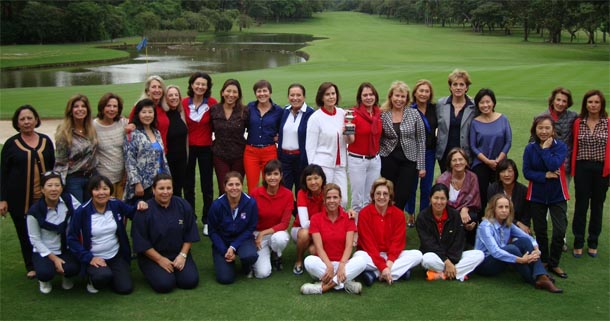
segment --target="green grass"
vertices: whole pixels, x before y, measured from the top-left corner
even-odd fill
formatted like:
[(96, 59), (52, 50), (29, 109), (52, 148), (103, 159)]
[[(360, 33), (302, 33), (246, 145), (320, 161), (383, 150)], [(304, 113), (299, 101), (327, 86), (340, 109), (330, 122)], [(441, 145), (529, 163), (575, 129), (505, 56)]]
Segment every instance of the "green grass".
[[(608, 307), (610, 288), (607, 218), (602, 233), (598, 259), (586, 257), (576, 260), (566, 253), (560, 264), (569, 275), (569, 279), (556, 281), (566, 292), (560, 296), (537, 290), (521, 282), (518, 275), (511, 271), (494, 278), (473, 277), (467, 282), (425, 282), (421, 268), (415, 270), (411, 281), (398, 283), (390, 287), (380, 284), (364, 289), (362, 296), (351, 296), (341, 293), (307, 297), (298, 294), (300, 285), (310, 280), (308, 276), (295, 277), (291, 272), (295, 249), (292, 243), (284, 253), (285, 270), (265, 280), (247, 280), (242, 277), (232, 286), (221, 286), (214, 281), (210, 242), (207, 238), (192, 247), (200, 271), (201, 283), (197, 289), (190, 291), (179, 290), (167, 295), (156, 295), (145, 282), (136, 265), (131, 266), (137, 289), (127, 298), (105, 291), (88, 296), (81, 281), (73, 291), (63, 291), (56, 281), (52, 294), (45, 296), (39, 293), (36, 282), (26, 279), (12, 223), (9, 218), (0, 223), (0, 319), (133, 319), (283, 319), (507, 319), (610, 320)], [(268, 79), (273, 83), (276, 103), (284, 103), (288, 84), (300, 81), (308, 88), (308, 102), (313, 103), (317, 87), (323, 80), (338, 83), (342, 96), (342, 107), (355, 103), (355, 91), (361, 81), (372, 81), (384, 98), (391, 81), (400, 79), (412, 86), (419, 77), (433, 81), (436, 98), (447, 95), (446, 77), (455, 67), (470, 71), (473, 82), (469, 93), (473, 96), (480, 87), (489, 87), (496, 91), (498, 102), (497, 110), (508, 115), (513, 131), (513, 146), (509, 156), (521, 164), (521, 155), (528, 138), (532, 117), (545, 108), (547, 96), (555, 86), (562, 85), (571, 89), (575, 99), (574, 109), (578, 111), (583, 93), (590, 88), (600, 88), (606, 94), (610, 93), (608, 46), (525, 44), (515, 37), (481, 36), (461, 28), (445, 29), (403, 24), (373, 16), (350, 13), (323, 13), (309, 21), (296, 24), (272, 24), (244, 32), (306, 33), (329, 39), (315, 41), (305, 49), (312, 58), (306, 63), (270, 69), (213, 75), (215, 98), (224, 79), (237, 78), (242, 84), (246, 101), (254, 99), (250, 86), (258, 79)], [(87, 95), (95, 102), (105, 91), (115, 91), (124, 97), (128, 106), (141, 94), (142, 84), (0, 90), (0, 117), (7, 120), (17, 106), (26, 103), (35, 105), (44, 118), (61, 116), (68, 97), (78, 91)], [(407, 249), (419, 248), (418, 239), (414, 229), (408, 229)], [(185, 88), (186, 78), (168, 80)], [(573, 240), (568, 228), (568, 244)], [(572, 200), (569, 205), (570, 216), (573, 209)], [(202, 205), (199, 198), (197, 214)]]
[(14, 45), (1, 47), (0, 62), (0, 68), (33, 67), (42, 65), (61, 64), (71, 64), (92, 61), (105, 61), (130, 57), (127, 52), (117, 50), (101, 48), (97, 48), (92, 44), (68, 44), (66, 45)]

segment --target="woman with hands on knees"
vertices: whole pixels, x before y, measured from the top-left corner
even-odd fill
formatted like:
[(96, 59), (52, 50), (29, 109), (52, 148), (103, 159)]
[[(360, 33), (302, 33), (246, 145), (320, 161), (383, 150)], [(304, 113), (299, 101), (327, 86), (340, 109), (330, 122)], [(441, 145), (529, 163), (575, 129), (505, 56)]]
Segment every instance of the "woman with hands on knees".
[(90, 293), (97, 293), (99, 289), (103, 288), (109, 285), (119, 294), (128, 294), (132, 292), (133, 286), (130, 270), (131, 251), (125, 224), (126, 218), (133, 218), (136, 210), (144, 210), (148, 208), (148, 204), (140, 200), (134, 208), (110, 196), (113, 192), (113, 185), (109, 179), (103, 176), (93, 176), (89, 182), (88, 189), (92, 196), (91, 200), (76, 210), (70, 223), (67, 239), (69, 247), (72, 252), (86, 268), (86, 273), (90, 279), (86, 289)]
[(498, 193), (506, 196), (512, 202), (514, 210), (514, 224), (521, 229), (527, 234), (531, 234), (530, 228), (531, 218), (529, 208), (529, 202), (526, 198), (527, 190), (526, 186), (518, 182), (519, 172), (516, 163), (511, 159), (502, 159), (496, 167), (496, 181), (489, 186), (487, 194), (489, 199)]
[(422, 259), (422, 253), (418, 250), (404, 250), (406, 243), (406, 223), (403, 211), (393, 205), (394, 190), (392, 181), (382, 177), (374, 181), (370, 192), (370, 196), (373, 202), (362, 209), (359, 214), (358, 235), (358, 250), (353, 257), (363, 257), (367, 264), (366, 269), (363, 273), (363, 280), (366, 286), (370, 286), (377, 279), (390, 285), (395, 281), (402, 278), (406, 280), (410, 279), (410, 269), (420, 264)]
[(479, 250), (472, 250), (464, 251), (466, 237), (460, 213), (448, 206), (449, 190), (445, 185), (436, 183), (431, 190), (431, 206), (417, 215), (416, 226), (420, 241), (420, 249), (423, 254), (422, 265), (427, 270), (427, 280), (448, 279), (456, 279), (464, 282), (467, 277), (484, 259), (484, 253)]
[(513, 224), (514, 212), (511, 201), (505, 196), (501, 194), (497, 194), (490, 199), (484, 217), (477, 231), (477, 236), (475, 248), (485, 253), (485, 259), (476, 269), (477, 274), (492, 276), (501, 273), (508, 265), (512, 265), (525, 281), (540, 289), (545, 289), (553, 293), (561, 293), (562, 289), (557, 288), (540, 261), (540, 252), (535, 239)]
[(67, 226), (75, 208), (81, 206), (77, 199), (67, 192), (64, 192), (60, 173), (52, 171), (42, 173), (40, 183), (43, 196), (29, 210), (26, 217), (29, 237), (33, 247), (32, 259), (38, 280), (40, 292), (44, 294), (50, 293), (52, 289), (51, 281), (56, 274), (63, 275), (62, 288), (67, 290), (73, 288), (73, 282), (71, 278), (79, 273), (80, 269), (78, 261), (67, 248), (66, 236)]
[(255, 237), (255, 243), (258, 250), (258, 258), (253, 267), (253, 273), (256, 278), (266, 278), (271, 274), (272, 268), (277, 271), (282, 270), (282, 253), (288, 244), (290, 238), (286, 230), (290, 222), (294, 205), (294, 200), (293, 195), (290, 190), (283, 186), (282, 177), (282, 163), (278, 160), (270, 160), (265, 166), (263, 170), (263, 186), (256, 188), (251, 195), (256, 201), (258, 209), (258, 224), (254, 233)]
[[(531, 214), (534, 226), (534, 230), (541, 254), (541, 259), (551, 272), (562, 278), (569, 277), (558, 265), (562, 254), (563, 240), (567, 226), (567, 201), (569, 197), (564, 164), (567, 152), (567, 145), (555, 138), (555, 123), (550, 115), (540, 115), (535, 118), (531, 128), (531, 134), (535, 141), (528, 144), (525, 148), (523, 155), (523, 169), (524, 175), (529, 181), (527, 198), (530, 203)], [(547, 212), (549, 212), (553, 227), (552, 238), (549, 246), (547, 227)]]
[(222, 284), (232, 284), (235, 280), (235, 263), (237, 256), (239, 256), (244, 274), (251, 278), (252, 266), (257, 260), (258, 256), (253, 234), (256, 228), (258, 220), (258, 209), (255, 199), (243, 192), (243, 177), (239, 172), (231, 171), (226, 174), (224, 182), (225, 193), (212, 203), (208, 217), (209, 233), (212, 244), (212, 251), (216, 280)]
[(292, 274), (299, 275), (303, 274), (303, 259), (306, 249), (310, 254), (315, 255), (315, 251), (309, 231), (311, 216), (317, 213), (322, 212), (324, 203), (323, 191), (326, 184), (326, 177), (323, 170), (319, 165), (311, 164), (304, 168), (300, 181), (301, 187), (297, 195), (297, 208), (298, 214), (294, 221), (291, 231), (291, 237), (296, 243), (296, 259)]
[(301, 286), (301, 294), (321, 294), (333, 289), (338, 290), (344, 289), (349, 294), (360, 294), (363, 286), (358, 282), (353, 281), (366, 267), (365, 259), (361, 256), (355, 256), (350, 259), (354, 235), (357, 230), (355, 222), (349, 218), (347, 214), (340, 206), (342, 194), (339, 186), (330, 182), (325, 186), (323, 194), (325, 207), (323, 211), (312, 216), (309, 231), (312, 236), (316, 251), (316, 255), (309, 255), (304, 262), (305, 268), (312, 277), (321, 281), (316, 283), (307, 283)]
[(196, 217), (190, 204), (183, 199), (173, 195), (173, 185), (172, 178), (169, 174), (161, 173), (154, 178), (152, 187), (154, 198), (148, 201), (148, 211), (135, 214), (132, 231), (134, 251), (138, 253), (138, 264), (145, 277), (156, 292), (165, 293), (172, 291), (176, 287), (183, 289), (192, 289), (198, 285), (199, 277), (196, 265), (190, 252), (192, 243), (200, 241), (197, 229)]

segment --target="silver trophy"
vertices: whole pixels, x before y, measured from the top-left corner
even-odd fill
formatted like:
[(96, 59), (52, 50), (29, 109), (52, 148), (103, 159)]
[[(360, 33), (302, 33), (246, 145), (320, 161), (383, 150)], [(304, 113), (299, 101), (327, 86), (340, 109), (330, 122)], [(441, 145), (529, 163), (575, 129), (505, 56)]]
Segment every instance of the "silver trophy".
[(347, 135), (354, 135), (355, 133), (355, 124), (352, 123), (353, 120), (355, 116), (354, 115), (352, 110), (347, 110), (349, 111), (346, 111), (345, 119), (347, 122), (345, 125), (345, 130), (344, 134)]

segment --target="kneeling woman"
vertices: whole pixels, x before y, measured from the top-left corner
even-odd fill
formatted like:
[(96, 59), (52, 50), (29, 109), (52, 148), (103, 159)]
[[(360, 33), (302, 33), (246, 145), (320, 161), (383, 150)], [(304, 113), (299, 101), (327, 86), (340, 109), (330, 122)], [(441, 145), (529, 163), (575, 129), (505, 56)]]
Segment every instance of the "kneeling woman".
[(349, 219), (348, 215), (341, 207), (341, 190), (338, 185), (331, 183), (326, 185), (323, 192), (325, 203), (324, 211), (311, 216), (309, 231), (312, 236), (317, 255), (309, 255), (304, 262), (305, 268), (310, 275), (321, 282), (304, 284), (300, 289), (302, 294), (320, 294), (334, 289), (338, 290), (345, 289), (346, 293), (360, 294), (363, 286), (358, 282), (352, 280), (363, 272), (366, 266), (366, 262), (363, 256), (350, 258), (353, 244), (354, 234), (357, 230), (354, 220)]
[(370, 194), (373, 203), (363, 208), (359, 214), (358, 235), (358, 250), (353, 257), (362, 256), (366, 261), (367, 265), (364, 273), (364, 284), (370, 286), (376, 278), (389, 284), (403, 277), (408, 280), (410, 269), (420, 264), (422, 259), (422, 253), (418, 250), (404, 250), (406, 243), (406, 221), (402, 210), (393, 205), (394, 193), (394, 187), (392, 182), (382, 177), (374, 181)]
[(258, 222), (255, 233), (255, 243), (258, 250), (258, 258), (253, 267), (254, 276), (257, 278), (266, 278), (271, 274), (272, 268), (277, 271), (282, 270), (282, 253), (289, 241), (289, 236), (286, 230), (290, 222), (294, 205), (294, 200), (293, 195), (290, 190), (283, 186), (282, 173), (282, 163), (278, 160), (270, 160), (265, 166), (263, 170), (263, 186), (256, 188), (251, 195), (256, 201), (258, 209)]
[(68, 222), (74, 211), (80, 204), (76, 198), (64, 191), (60, 173), (49, 171), (41, 175), (41, 191), (44, 196), (35, 203), (28, 211), (26, 220), (29, 239), (33, 247), (32, 259), (38, 280), (40, 292), (46, 294), (51, 292), (52, 288), (51, 281), (56, 274), (63, 275), (62, 288), (67, 289), (73, 288), (73, 281), (69, 278), (78, 274), (80, 269), (78, 261), (67, 249), (66, 238), (66, 233)]
[(239, 255), (244, 273), (249, 276), (253, 265), (257, 260), (258, 256), (253, 234), (258, 223), (258, 210), (256, 200), (243, 192), (243, 176), (237, 172), (231, 171), (226, 174), (224, 181), (224, 189), (225, 193), (212, 203), (208, 216), (209, 235), (212, 242), (212, 251), (215, 271), (217, 281), (222, 284), (232, 284), (235, 279), (235, 260)]
[(430, 207), (419, 213), (416, 222), (416, 226), (420, 241), (420, 249), (423, 253), (422, 266), (427, 270), (427, 280), (446, 279), (455, 279), (464, 281), (469, 273), (473, 271), (484, 259), (483, 251), (475, 250), (463, 251), (466, 239), (466, 234), (460, 214), (457, 210), (447, 206), (449, 197), (449, 188), (438, 182), (431, 189)]
[(483, 275), (492, 276), (500, 273), (509, 265), (513, 266), (526, 282), (534, 284), (536, 288), (545, 289), (553, 293), (562, 293), (562, 289), (557, 288), (548, 275), (540, 259), (540, 252), (536, 241), (513, 223), (514, 213), (512, 202), (505, 196), (501, 194), (497, 194), (490, 199), (486, 209), (485, 216), (477, 232), (475, 248), (485, 253), (485, 260), (477, 267), (476, 272)]
[[(132, 218), (137, 209), (109, 196), (115, 191), (113, 185), (109, 179), (104, 176), (95, 176), (90, 179), (88, 186), (88, 192), (92, 194), (92, 199), (76, 210), (70, 224), (67, 237), (69, 248), (82, 264), (86, 266), (86, 272), (89, 277), (88, 292), (97, 293), (99, 289), (111, 285), (115, 292), (122, 294), (130, 294), (133, 289), (133, 283), (130, 274), (130, 265), (131, 253), (128, 236), (125, 227), (125, 218)], [(138, 201), (137, 210), (143, 210), (147, 208), (146, 202)]]
[(135, 214), (132, 230), (132, 235), (134, 247), (134, 251), (138, 253), (138, 264), (145, 277), (156, 292), (165, 293), (172, 291), (175, 287), (186, 289), (192, 289), (198, 285), (199, 277), (196, 265), (192, 257), (189, 253), (192, 243), (200, 240), (197, 229), (196, 217), (190, 204), (181, 198), (173, 196), (173, 186), (172, 177), (167, 174), (157, 174), (153, 180), (152, 187), (154, 198), (148, 201), (148, 211)]

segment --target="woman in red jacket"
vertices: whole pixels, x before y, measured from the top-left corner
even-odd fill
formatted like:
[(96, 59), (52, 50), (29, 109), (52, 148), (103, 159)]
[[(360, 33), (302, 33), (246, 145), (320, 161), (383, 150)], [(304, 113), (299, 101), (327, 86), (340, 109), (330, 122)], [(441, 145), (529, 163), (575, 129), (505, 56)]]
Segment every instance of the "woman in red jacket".
[(373, 202), (362, 209), (359, 214), (358, 235), (358, 251), (353, 255), (363, 257), (368, 265), (363, 273), (363, 282), (369, 287), (377, 278), (390, 284), (402, 277), (409, 279), (411, 268), (420, 264), (422, 259), (422, 253), (418, 250), (404, 250), (406, 243), (406, 223), (403, 211), (393, 205), (394, 189), (392, 182), (382, 177), (374, 181), (370, 192), (370, 196)]

